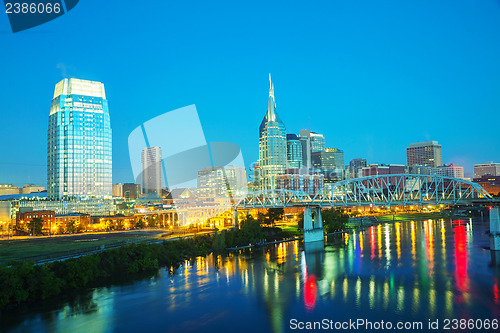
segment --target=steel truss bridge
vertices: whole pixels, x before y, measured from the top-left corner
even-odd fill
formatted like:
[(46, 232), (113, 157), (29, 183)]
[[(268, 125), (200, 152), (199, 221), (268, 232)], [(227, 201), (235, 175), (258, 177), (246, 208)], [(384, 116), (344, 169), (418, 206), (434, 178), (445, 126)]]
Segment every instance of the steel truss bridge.
[(250, 193), (240, 201), (236, 208), (309, 207), (341, 207), (364, 206), (372, 205), (377, 206), (435, 205), (466, 205), (479, 202), (489, 203), (494, 199), (479, 184), (461, 179), (435, 175), (397, 174), (391, 175), (377, 175), (347, 180), (327, 185), (315, 194), (311, 195), (303, 191), (297, 191), (281, 189), (254, 192)]

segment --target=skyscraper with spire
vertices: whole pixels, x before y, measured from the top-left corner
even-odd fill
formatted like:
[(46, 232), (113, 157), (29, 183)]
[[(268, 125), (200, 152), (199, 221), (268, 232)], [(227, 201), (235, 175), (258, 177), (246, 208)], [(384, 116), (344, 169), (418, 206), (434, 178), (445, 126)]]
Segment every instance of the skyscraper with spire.
[(284, 124), (279, 117), (276, 111), (276, 106), (274, 94), (274, 86), (271, 80), (271, 76), (269, 73), (269, 89), (268, 108), (265, 116), (259, 128), (259, 158), (260, 178), (261, 188), (264, 190), (276, 189), (276, 176), (285, 172), (287, 161), (287, 148), (286, 129)]

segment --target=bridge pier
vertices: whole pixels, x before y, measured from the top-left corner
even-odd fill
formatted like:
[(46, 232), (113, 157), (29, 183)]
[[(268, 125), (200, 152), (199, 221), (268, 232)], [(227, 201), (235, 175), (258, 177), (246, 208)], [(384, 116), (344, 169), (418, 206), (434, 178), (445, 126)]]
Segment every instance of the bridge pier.
[(324, 242), (323, 224), (321, 214), (321, 207), (306, 207), (304, 211), (304, 242), (307, 243), (316, 242), (320, 242), (318, 241)]
[(490, 249), (496, 251), (500, 251), (500, 221), (499, 206), (494, 206), (490, 211)]

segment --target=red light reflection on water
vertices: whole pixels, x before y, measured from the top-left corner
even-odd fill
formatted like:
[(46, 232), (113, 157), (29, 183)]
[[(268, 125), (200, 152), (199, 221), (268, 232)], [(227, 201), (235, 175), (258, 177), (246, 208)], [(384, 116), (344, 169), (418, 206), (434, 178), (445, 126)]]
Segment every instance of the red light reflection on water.
[(495, 304), (500, 304), (499, 287), (498, 288), (499, 282), (497, 278), (494, 279), (495, 283), (493, 287), (494, 299)]
[[(467, 237), (465, 224), (464, 226), (459, 224), (453, 227), (455, 234), (454, 236), (455, 240), (455, 257), (456, 269), (455, 274), (456, 284), (456, 288), (461, 294), (468, 292), (469, 286), (469, 282), (467, 270), (468, 266), (467, 257)], [(465, 302), (463, 295), (457, 296), (457, 300), (460, 304)]]
[(307, 275), (306, 278), (304, 288), (304, 300), (306, 308), (306, 309), (310, 311), (314, 309), (316, 301), (317, 289), (317, 284), (315, 275), (311, 274), (313, 275)]

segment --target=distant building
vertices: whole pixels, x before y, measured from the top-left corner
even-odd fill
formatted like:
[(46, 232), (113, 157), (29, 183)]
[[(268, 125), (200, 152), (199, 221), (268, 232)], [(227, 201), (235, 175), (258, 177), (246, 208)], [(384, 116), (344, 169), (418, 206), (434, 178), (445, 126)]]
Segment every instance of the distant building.
[(342, 150), (335, 148), (327, 148), (322, 151), (313, 152), (311, 155), (311, 159), (314, 169), (329, 170), (340, 169), (344, 169), (344, 153)]
[(427, 142), (412, 143), (406, 148), (407, 154), (407, 165), (412, 166), (416, 164), (421, 165), (427, 165), (431, 167), (437, 167), (443, 165), (442, 158), (442, 146), (436, 141), (425, 141)]
[(23, 226), (25, 226), (31, 221), (36, 218), (41, 219), (43, 223), (42, 230), (48, 231), (52, 226), (55, 222), (55, 212), (51, 210), (41, 210), (37, 211), (17, 212), (16, 217), (16, 224)]
[(483, 187), (490, 195), (499, 195), (500, 193), (500, 176), (496, 176), (484, 175), (481, 177), (475, 178), (472, 180), (476, 183), (477, 183)]
[(161, 189), (162, 157), (162, 152), (160, 147), (157, 146), (144, 149), (141, 154), (142, 168), (142, 179), (143, 193), (147, 196), (159, 197), (161, 194)]
[(311, 157), (311, 143), (310, 130), (300, 130), (299, 135), (299, 140), (301, 144), (302, 148), (302, 167), (306, 169), (310, 169), (312, 168)]
[(62, 215), (74, 213), (80, 213), (92, 215), (113, 215), (115, 211), (115, 205), (112, 199), (89, 198), (80, 200), (75, 199), (71, 200), (25, 200), (13, 201), (14, 205), (18, 205), (19, 211), (27, 210), (36, 211), (48, 210), (53, 211), (58, 215)]
[(112, 135), (108, 105), (103, 84), (99, 82), (76, 79), (64, 79), (56, 84), (50, 110), (48, 131), (47, 152), (47, 194), (49, 199), (78, 198), (110, 198), (112, 194)]
[(432, 170), (431, 171), (432, 168), (430, 166), (426, 165), (421, 165), (415, 164), (413, 165), (408, 167), (408, 172), (409, 174), (426, 175), (430, 175)]
[(246, 188), (246, 171), (244, 167), (238, 167), (234, 165), (223, 167), (206, 167), (199, 171), (197, 181), (198, 195), (203, 198), (236, 196), (243, 195)]
[(38, 193), (41, 192), (45, 191), (45, 187), (36, 185), (34, 184), (25, 184), (21, 190), (20, 189), (21, 193), (20, 194)]
[(324, 175), (324, 183), (332, 183), (337, 182), (344, 179), (344, 154), (342, 150), (335, 148), (327, 148), (323, 151), (313, 152), (311, 155), (311, 160), (314, 172)]
[(287, 174), (277, 175), (277, 189), (283, 189), (297, 191), (304, 191), (310, 195), (314, 195), (320, 191), (324, 186), (324, 176), (321, 174), (292, 174), (291, 173)]
[(314, 132), (310, 132), (311, 146), (311, 153), (324, 151), (326, 147), (325, 143), (325, 139), (323, 135), (323, 134), (316, 133)]
[(123, 186), (123, 196), (125, 199), (134, 200), (138, 199), (142, 196), (141, 186), (140, 184), (130, 183), (124, 183)]
[(77, 228), (80, 224), (85, 230), (91, 231), (93, 230), (90, 226), (91, 221), (91, 217), (89, 214), (77, 213), (72, 213), (68, 214), (60, 215), (55, 215), (55, 224), (52, 228), (52, 232), (62, 232), (67, 231), (68, 223), (73, 223)]
[(459, 166), (455, 166), (452, 164), (448, 164), (450, 165), (445, 165), (435, 168), (431, 168), (431, 174), (434, 175), (449, 177), (455, 178), (464, 179), (464, 171), (463, 167)]
[(115, 198), (122, 198), (123, 196), (123, 184), (119, 183), (112, 185), (112, 196)]
[(486, 175), (495, 176), (500, 176), (500, 163), (496, 163), (490, 162), (491, 163), (479, 164), (475, 164), (474, 167), (474, 178), (480, 178)]
[(362, 168), (363, 177), (378, 175), (404, 174), (405, 172), (405, 165), (393, 164), (386, 165), (382, 164), (370, 164), (370, 165)]
[(287, 134), (287, 169), (301, 169), (303, 161), (302, 150), (302, 146), (301, 142), (296, 134)]
[(281, 120), (276, 111), (276, 106), (274, 94), (274, 86), (271, 81), (271, 77), (269, 74), (269, 88), (268, 109), (263, 119), (259, 128), (259, 159), (260, 181), (262, 190), (270, 190), (276, 188), (276, 176), (283, 173), (286, 168), (287, 160), (287, 150), (286, 129), (284, 124)]
[(362, 169), (367, 166), (367, 162), (366, 159), (358, 158), (351, 160), (349, 164), (349, 168), (350, 178), (352, 179), (362, 177)]
[(14, 186), (11, 184), (0, 184), (0, 195), (16, 195), (20, 194), (20, 190), (19, 187), (15, 186)]

